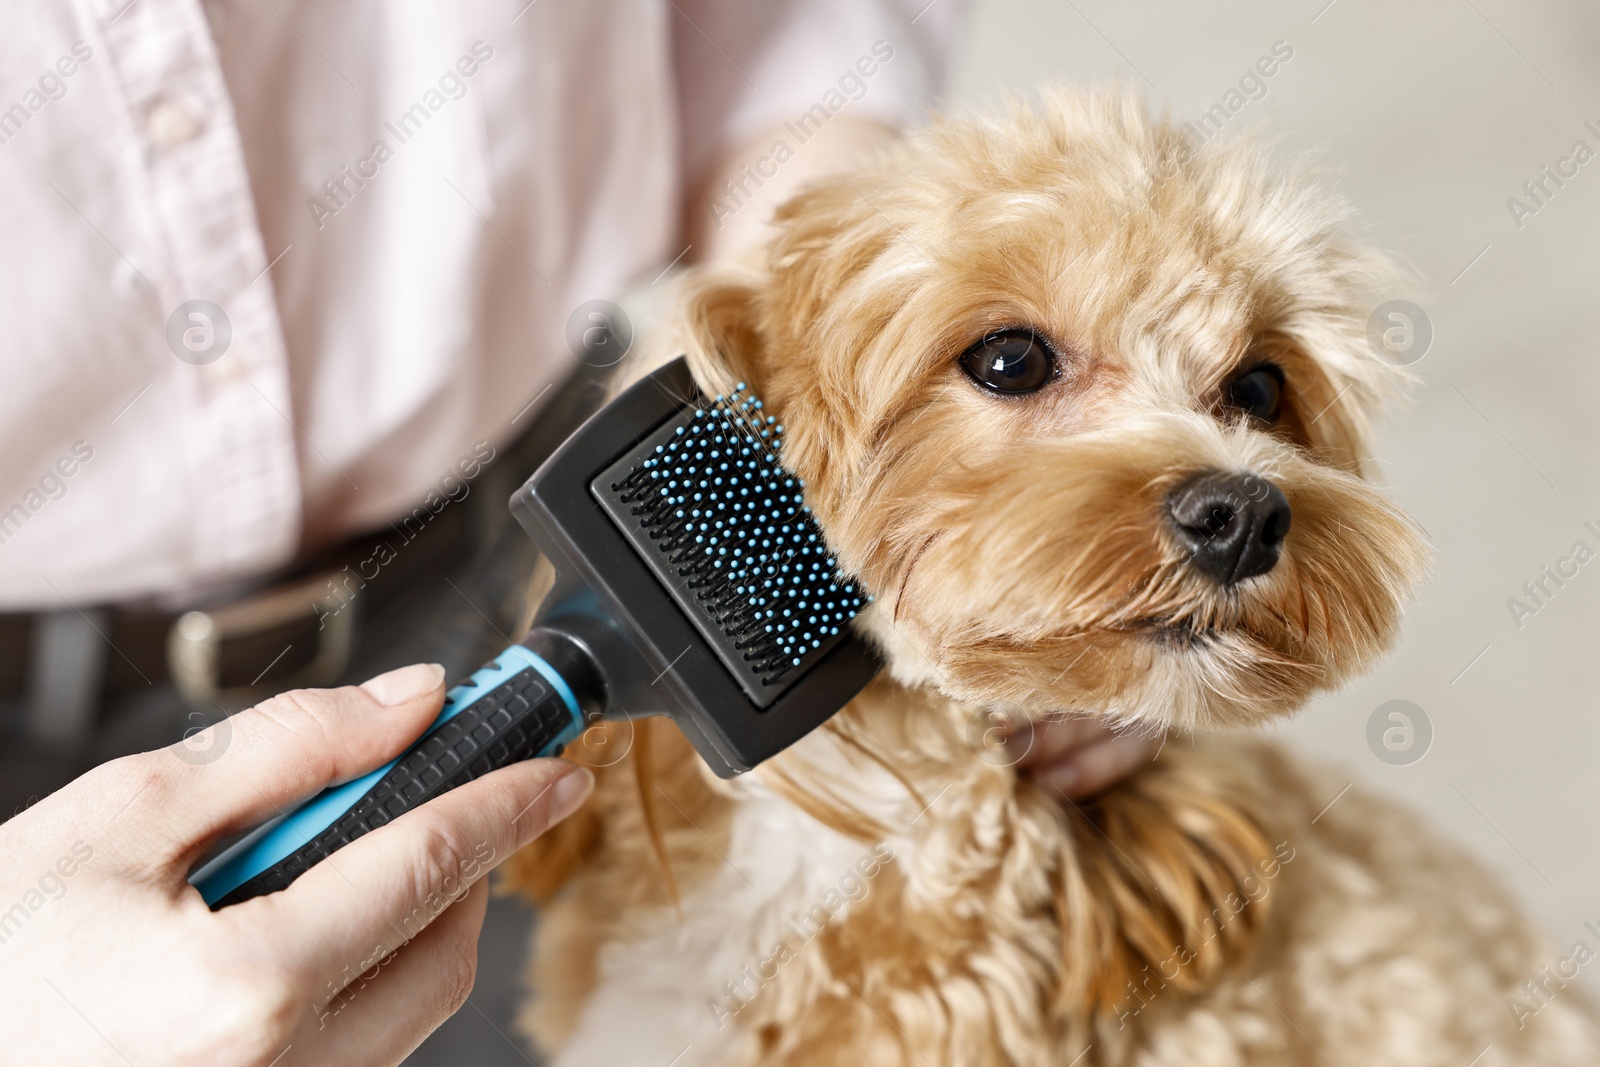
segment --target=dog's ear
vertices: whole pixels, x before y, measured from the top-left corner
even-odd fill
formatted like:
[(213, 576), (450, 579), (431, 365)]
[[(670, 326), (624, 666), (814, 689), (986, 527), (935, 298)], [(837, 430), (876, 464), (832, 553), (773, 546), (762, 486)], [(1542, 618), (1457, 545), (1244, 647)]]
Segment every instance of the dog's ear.
[(698, 383), (714, 392), (725, 392), (742, 380), (771, 407), (792, 400), (819, 386), (817, 361), (795, 358), (806, 347), (830, 342), (847, 343), (845, 338), (818, 335), (828, 329), (824, 310), (888, 247), (892, 234), (884, 214), (873, 205), (887, 203), (904, 194), (875, 171), (862, 171), (850, 176), (837, 176), (816, 181), (776, 209), (767, 245), (752, 263), (704, 268), (686, 278), (672, 327), (665, 331), (676, 350), (687, 354)]
[(668, 334), (675, 351), (686, 356), (695, 379), (704, 391), (726, 394), (743, 381), (759, 396), (766, 378), (768, 349), (760, 320), (760, 298), (768, 281), (764, 271), (748, 266), (723, 266), (694, 273), (683, 282), (681, 300)]

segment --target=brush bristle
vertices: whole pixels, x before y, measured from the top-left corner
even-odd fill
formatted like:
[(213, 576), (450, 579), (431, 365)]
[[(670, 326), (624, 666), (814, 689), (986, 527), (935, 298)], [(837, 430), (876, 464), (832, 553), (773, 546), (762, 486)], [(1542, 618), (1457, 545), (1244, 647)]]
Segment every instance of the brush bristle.
[(612, 488), (709, 620), (727, 639), (762, 685), (773, 685), (833, 641), (870, 599), (842, 577), (803, 498), (803, 486), (780, 463), (783, 429), (740, 384), (734, 394), (698, 410)]

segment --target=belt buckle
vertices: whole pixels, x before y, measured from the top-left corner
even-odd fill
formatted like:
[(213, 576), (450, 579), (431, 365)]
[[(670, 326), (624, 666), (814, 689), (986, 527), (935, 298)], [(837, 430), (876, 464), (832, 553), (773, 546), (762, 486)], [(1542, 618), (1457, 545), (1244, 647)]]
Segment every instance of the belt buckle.
[(349, 661), (355, 610), (328, 590), (335, 588), (329, 579), (338, 572), (328, 572), (288, 585), (272, 587), (233, 603), (208, 611), (190, 611), (179, 618), (169, 631), (167, 643), (168, 670), (178, 693), (189, 702), (239, 703), (241, 707), (271, 694), (254, 684), (224, 688), (221, 684), (221, 649), (224, 641), (267, 631), (312, 614), (320, 618), (317, 652), (313, 659), (290, 675), (272, 683), (270, 690), (323, 687), (337, 681)]

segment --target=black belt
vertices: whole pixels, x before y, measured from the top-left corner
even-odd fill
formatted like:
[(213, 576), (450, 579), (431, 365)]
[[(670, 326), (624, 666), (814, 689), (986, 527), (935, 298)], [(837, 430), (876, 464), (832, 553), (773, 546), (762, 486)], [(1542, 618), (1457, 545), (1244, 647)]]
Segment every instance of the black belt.
[(93, 645), (100, 678), (80, 695), (95, 706), (169, 681), (190, 702), (237, 708), (285, 688), (326, 686), (339, 680), (349, 662), (356, 614), (382, 613), (402, 596), (411, 578), (465, 561), (485, 538), (486, 525), (505, 521), (506, 496), (600, 404), (603, 372), (583, 365), (531, 421), (531, 429), (495, 453), (460, 501), (438, 496), (385, 527), (326, 551), (234, 600), (177, 614), (115, 606), (52, 613), (0, 614), (0, 698), (40, 699), (42, 677), (50, 676), (48, 642), (58, 641), (62, 622)]
[[(413, 574), (464, 558), (473, 549), (473, 509), (479, 506), (470, 493), (461, 503), (448, 503), (436, 513), (418, 509), (430, 519), (425, 527), (415, 530), (415, 520), (354, 539), (235, 599), (178, 614), (110, 605), (81, 611), (82, 626), (110, 647), (93, 658), (104, 664), (95, 702), (111, 700), (170, 681), (181, 695), (194, 702), (234, 703), (265, 690), (328, 685), (341, 676), (349, 658), (356, 613), (382, 610)], [(35, 698), (42, 643), (51, 640), (51, 620), (62, 615), (70, 623), (77, 608), (60, 613), (0, 614), (0, 696)]]

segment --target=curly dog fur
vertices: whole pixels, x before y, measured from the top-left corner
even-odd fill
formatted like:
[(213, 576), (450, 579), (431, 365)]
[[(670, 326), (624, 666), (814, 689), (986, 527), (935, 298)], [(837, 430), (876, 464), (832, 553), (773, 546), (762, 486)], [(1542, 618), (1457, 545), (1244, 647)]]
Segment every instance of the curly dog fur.
[[(814, 185), (782, 208), (760, 261), (691, 277), (670, 340), (710, 391), (745, 380), (787, 426), (786, 456), (842, 565), (878, 598), (858, 624), (883, 648), (890, 668), (826, 726), (741, 780), (717, 781), (666, 721), (608, 725), (588, 739), (601, 780), (586, 810), (511, 862), (508, 883), (545, 902), (525, 1027), (564, 1064), (1384, 1065), (1435, 1067), (1600, 1064), (1596, 1014), (1577, 989), (1555, 989), (1534, 1019), (1507, 1008), (1555, 957), (1483, 870), (1395, 808), (1345, 785), (1268, 744), (1224, 730), (1269, 721), (1364, 668), (1393, 640), (1402, 604), (1428, 560), (1419, 529), (1362, 479), (1370, 422), (1407, 378), (1366, 344), (1367, 313), (1395, 277), (1390, 263), (1347, 239), (1342, 204), (1248, 143), (1198, 145), (1125, 94), (1054, 91), (993, 116), (951, 118), (901, 142), (867, 168)], [(1204, 470), (1253, 472), (1281, 489), (1294, 515), (1276, 567), (1230, 586), (1200, 573), (1161, 515), (1174, 486)], [(982, 741), (991, 723), (1080, 714), (1170, 737), (1155, 763), (1089, 804), (1039, 792)], [(1005, 329), (1028, 329), (1055, 353), (1056, 378), (1025, 397), (986, 394), (958, 366), (972, 344)], [(1282, 406), (1269, 424), (1229, 408), (1229, 382), (1268, 362), (1282, 373)]]

